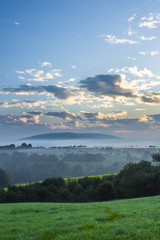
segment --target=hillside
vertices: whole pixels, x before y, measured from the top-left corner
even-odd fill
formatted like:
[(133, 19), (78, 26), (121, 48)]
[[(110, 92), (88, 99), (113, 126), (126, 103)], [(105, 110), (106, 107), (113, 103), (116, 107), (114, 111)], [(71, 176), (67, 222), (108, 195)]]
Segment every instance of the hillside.
[(60, 133), (52, 133), (36, 135), (28, 137), (21, 139), (22, 140), (60, 140), (81, 139), (116, 139), (114, 140), (119, 139), (121, 138), (115, 136), (103, 134), (97, 133), (77, 133), (67, 132), (64, 132)]
[(59, 240), (111, 240), (115, 239), (120, 240), (128, 239), (126, 240), (158, 240), (160, 235), (159, 221), (160, 211), (159, 204), (160, 200), (160, 196), (143, 198), (136, 199), (122, 200), (107, 202), (87, 203), (83, 204), (47, 203), (28, 203), (6, 204), (2, 204), (0, 218), (1, 225), (0, 232), (0, 239), (11, 240), (15, 239), (18, 240), (22, 239), (29, 240), (50, 240), (54, 239)]

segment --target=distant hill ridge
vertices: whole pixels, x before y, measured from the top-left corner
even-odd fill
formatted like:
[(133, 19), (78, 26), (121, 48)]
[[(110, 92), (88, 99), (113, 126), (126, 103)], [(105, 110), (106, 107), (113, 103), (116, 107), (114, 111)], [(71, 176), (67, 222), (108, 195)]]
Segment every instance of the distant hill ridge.
[(28, 137), (21, 139), (22, 140), (55, 140), (59, 140), (76, 139), (116, 139), (114, 140), (119, 139), (121, 138), (115, 136), (103, 134), (97, 133), (77, 133), (67, 132), (64, 132), (60, 133), (52, 133), (36, 135)]

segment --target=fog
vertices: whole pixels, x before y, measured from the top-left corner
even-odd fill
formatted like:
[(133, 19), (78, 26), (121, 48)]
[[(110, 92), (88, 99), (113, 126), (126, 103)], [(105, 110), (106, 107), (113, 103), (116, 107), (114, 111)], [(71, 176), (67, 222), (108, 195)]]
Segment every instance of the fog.
[(77, 140), (79, 139), (76, 139), (72, 140), (27, 140), (4, 140), (6, 141), (0, 140), (0, 146), (12, 144), (15, 144), (16, 146), (20, 145), (24, 142), (29, 143), (31, 143), (33, 147), (40, 147), (38, 146), (47, 147), (54, 147), (52, 146), (58, 147), (70, 146), (77, 145), (75, 146), (84, 145), (87, 147), (111, 147), (126, 148), (130, 147), (141, 148), (146, 148), (150, 146), (153, 146), (160, 147), (160, 140), (146, 139), (128, 139), (108, 140), (91, 140), (83, 139)]

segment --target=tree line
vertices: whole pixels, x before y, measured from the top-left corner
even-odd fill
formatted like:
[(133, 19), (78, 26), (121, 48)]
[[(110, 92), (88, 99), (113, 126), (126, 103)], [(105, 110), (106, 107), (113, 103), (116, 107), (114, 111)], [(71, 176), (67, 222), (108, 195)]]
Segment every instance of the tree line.
[(13, 202), (91, 202), (104, 201), (116, 199), (120, 199), (140, 197), (152, 196), (160, 194), (160, 168), (158, 163), (160, 162), (160, 153), (153, 155), (153, 162), (156, 162), (156, 164), (143, 160), (138, 163), (129, 163), (116, 175), (110, 175), (101, 177), (83, 177), (81, 178), (64, 180), (64, 179), (60, 177), (52, 178), (46, 178), (43, 182), (39, 183), (35, 183), (24, 186), (8, 186), (8, 190), (1, 188), (0, 193), (0, 203)]

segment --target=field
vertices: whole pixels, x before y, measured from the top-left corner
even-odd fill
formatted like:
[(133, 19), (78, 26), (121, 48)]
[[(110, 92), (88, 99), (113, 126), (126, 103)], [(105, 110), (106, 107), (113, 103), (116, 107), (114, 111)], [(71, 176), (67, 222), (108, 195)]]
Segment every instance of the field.
[(125, 200), (120, 200), (108, 202), (104, 202), (80, 204), (47, 203), (29, 203), (7, 204), (0, 204), (0, 240), (50, 240), (54, 239), (61, 240), (126, 240), (130, 239), (135, 240), (158, 240), (160, 235), (160, 196), (153, 197)]

